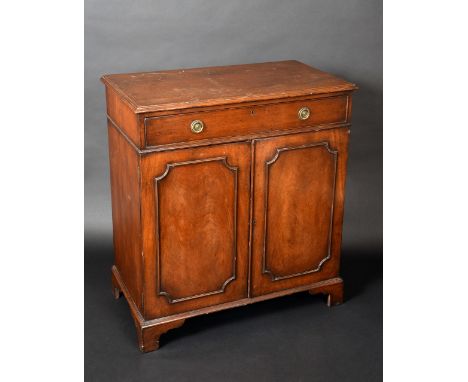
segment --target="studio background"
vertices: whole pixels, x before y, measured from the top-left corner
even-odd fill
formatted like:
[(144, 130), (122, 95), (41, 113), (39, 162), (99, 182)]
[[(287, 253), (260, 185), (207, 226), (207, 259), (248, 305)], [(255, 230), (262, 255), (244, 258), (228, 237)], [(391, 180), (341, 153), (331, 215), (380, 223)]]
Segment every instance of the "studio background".
[[(379, 381), (382, 377), (382, 67), (382, 3), (377, 0), (307, 0), (206, 1), (202, 0), (160, 1), (85, 0), (85, 81), (84, 85), (85, 131), (85, 376), (87, 381), (198, 381), (272, 381), (276, 380), (299, 381)], [(345, 283), (345, 304), (329, 310), (320, 296), (300, 294), (187, 320), (184, 326), (163, 336), (161, 350), (143, 355), (138, 351), (134, 326), (125, 300), (114, 301), (111, 294), (110, 269), (113, 262), (111, 209), (104, 87), (98, 79), (104, 74), (263, 62), (294, 59), (339, 76), (360, 86), (353, 98), (353, 117), (348, 166), (342, 252), (342, 273)]]

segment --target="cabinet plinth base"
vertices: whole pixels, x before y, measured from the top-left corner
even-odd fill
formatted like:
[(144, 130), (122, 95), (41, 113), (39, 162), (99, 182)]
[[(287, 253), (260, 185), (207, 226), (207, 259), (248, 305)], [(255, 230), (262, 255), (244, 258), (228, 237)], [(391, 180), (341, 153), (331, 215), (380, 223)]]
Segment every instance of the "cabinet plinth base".
[(115, 300), (121, 296), (122, 292), (128, 303), (137, 332), (139, 348), (142, 352), (149, 352), (159, 349), (159, 344), (160, 336), (170, 330), (182, 326), (185, 320), (186, 319), (176, 319), (163, 322), (146, 321), (142, 316), (130, 295), (125, 285), (122, 280), (117, 268), (113, 265), (112, 270), (112, 289)]
[(116, 300), (120, 298), (122, 294), (122, 292), (118, 283), (115, 278), (113, 272), (112, 274), (112, 293), (114, 297)]
[(280, 291), (264, 295), (239, 300), (177, 314), (171, 316), (148, 320), (144, 319), (122, 280), (117, 268), (113, 265), (112, 270), (112, 288), (116, 299), (122, 292), (127, 300), (137, 331), (139, 347), (142, 352), (150, 352), (158, 349), (160, 336), (168, 331), (179, 327), (183, 325), (186, 319), (204, 314), (220, 311), (231, 308), (248, 305), (249, 304), (295, 293), (307, 291), (311, 294), (322, 294), (327, 295), (327, 306), (342, 304), (343, 300), (343, 280), (338, 277), (322, 281), (308, 285)]
[(336, 305), (342, 304), (343, 302), (344, 289), (343, 282), (340, 278), (341, 281), (328, 285), (315, 288), (309, 290), (309, 293), (313, 295), (316, 294), (323, 294), (327, 296), (327, 306), (330, 307)]
[(150, 352), (159, 349), (159, 340), (161, 335), (172, 329), (182, 326), (185, 320), (183, 319), (161, 324), (156, 324), (148, 326), (142, 326), (141, 322), (134, 318), (135, 326), (136, 326), (139, 345), (140, 350), (143, 352)]

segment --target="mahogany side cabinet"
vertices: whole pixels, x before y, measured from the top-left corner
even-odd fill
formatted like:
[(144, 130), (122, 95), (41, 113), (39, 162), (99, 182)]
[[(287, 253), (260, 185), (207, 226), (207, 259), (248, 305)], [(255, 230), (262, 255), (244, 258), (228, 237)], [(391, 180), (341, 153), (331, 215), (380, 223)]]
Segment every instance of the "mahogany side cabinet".
[(115, 264), (112, 268), (112, 282), (115, 299), (124, 293), (136, 326), (140, 350), (146, 352), (157, 349), (162, 334), (183, 324), (187, 318), (303, 291), (326, 294), (329, 306), (343, 302), (343, 282), (339, 274), (347, 152), (351, 117), (352, 93), (357, 86), (294, 60), (265, 63), (138, 73), (105, 75), (101, 78), (106, 91)]

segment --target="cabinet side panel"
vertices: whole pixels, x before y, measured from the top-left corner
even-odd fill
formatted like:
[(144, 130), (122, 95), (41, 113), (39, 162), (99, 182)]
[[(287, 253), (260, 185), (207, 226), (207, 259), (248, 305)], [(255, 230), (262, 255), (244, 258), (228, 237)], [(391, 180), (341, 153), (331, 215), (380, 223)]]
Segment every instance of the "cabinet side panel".
[(115, 258), (115, 263), (124, 282), (138, 308), (142, 311), (142, 267), (140, 221), (140, 207), (139, 156), (121, 134), (108, 122), (110, 169), (112, 204), (113, 236)]
[(134, 114), (127, 104), (125, 104), (115, 92), (115, 91), (106, 86), (107, 114), (112, 120), (130, 139), (135, 145), (141, 148), (141, 144), (139, 124), (139, 120), (136, 114)]

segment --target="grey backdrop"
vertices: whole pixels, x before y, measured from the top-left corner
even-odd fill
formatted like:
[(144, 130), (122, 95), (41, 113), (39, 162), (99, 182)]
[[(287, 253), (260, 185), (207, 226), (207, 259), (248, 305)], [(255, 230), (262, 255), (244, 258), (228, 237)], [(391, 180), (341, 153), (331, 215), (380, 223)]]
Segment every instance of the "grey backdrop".
[[(372, 305), (373, 323), (364, 320), (364, 325), (378, 335), (359, 333), (370, 341), (367, 352), (358, 358), (363, 364), (341, 364), (343, 380), (351, 380), (354, 369), (357, 378), (366, 366), (370, 378), (380, 378), (381, 359), (381, 281), (382, 197), (382, 3), (377, 0), (287, 0), (225, 1), (183, 0), (175, 1), (85, 0), (85, 131), (85, 325), (86, 375), (88, 380), (106, 380), (104, 374), (116, 380), (131, 380), (130, 373), (123, 372), (124, 364), (135, 371), (131, 358), (138, 364), (139, 381), (146, 376), (151, 381), (167, 367), (166, 380), (170, 380), (173, 359), (141, 366), (143, 360), (165, 358), (161, 353), (138, 355), (131, 320), (123, 302), (113, 303), (110, 299), (108, 270), (112, 262), (112, 231), (104, 89), (98, 78), (103, 74), (210, 66), (295, 59), (342, 77), (359, 85), (353, 101), (353, 123), (348, 170), (343, 242), (343, 273), (348, 272), (348, 303), (339, 308), (344, 316), (349, 315), (344, 309), (358, 303), (363, 290), (369, 290), (374, 294), (362, 298), (361, 314)], [(316, 380), (332, 380), (333, 372), (324, 368), (334, 361), (317, 362), (312, 373), (308, 358), (291, 369), (290, 380), (306, 380), (307, 373)], [(209, 337), (209, 328), (229, 316), (221, 313), (205, 321), (195, 321), (203, 329), (180, 329), (186, 338), (196, 336), (197, 343)], [(294, 311), (297, 304), (309, 314), (308, 301), (293, 297), (282, 301)], [(193, 364), (190, 372), (205, 370), (201, 359), (199, 364)], [(253, 306), (245, 315), (246, 319), (260, 313)], [(337, 346), (364, 339), (342, 338)], [(113, 333), (103, 322), (119, 322)], [(115, 352), (121, 346), (120, 354), (128, 354), (118, 364)], [(176, 335), (183, 355), (185, 347), (183, 338)], [(245, 376), (256, 374), (254, 365), (241, 379), (250, 380)], [(176, 373), (173, 380), (183, 380), (189, 375)], [(310, 303), (320, 313), (324, 307)], [(236, 328), (235, 321), (228, 321), (229, 328)], [(357, 319), (356, 325), (363, 325), (363, 320)], [(271, 302), (271, 306), (273, 313), (277, 307)], [(330, 345), (330, 354), (334, 354), (334, 347)], [(286, 352), (296, 360), (299, 356)], [(271, 381), (276, 374), (268, 374)]]

